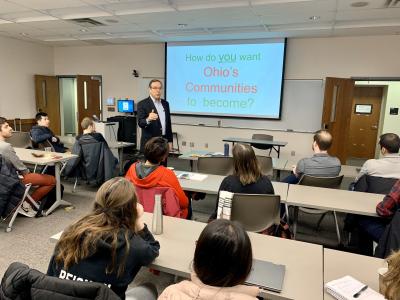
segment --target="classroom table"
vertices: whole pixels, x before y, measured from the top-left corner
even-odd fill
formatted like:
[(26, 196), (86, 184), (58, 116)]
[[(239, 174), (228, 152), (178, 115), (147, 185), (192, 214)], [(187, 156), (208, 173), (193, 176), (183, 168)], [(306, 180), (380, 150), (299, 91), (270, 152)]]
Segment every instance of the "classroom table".
[[(324, 273), (324, 284), (330, 281), (349, 275), (372, 288), (376, 291), (379, 291), (379, 280), (378, 269), (382, 267), (386, 267), (385, 260), (377, 258), (345, 252), (324, 248)], [(329, 294), (324, 290), (324, 300), (336, 299)]]
[[(71, 203), (61, 199), (61, 191), (60, 170), (60, 166), (65, 162), (79, 156), (69, 153), (48, 152), (46, 151), (36, 150), (21, 148), (14, 148), (18, 157), (25, 163), (33, 164), (38, 165), (53, 165), (54, 163), (55, 168), (56, 190), (56, 200), (54, 203), (45, 213), (46, 217), (60, 205), (71, 205)], [(43, 155), (43, 157), (34, 157), (31, 153), (35, 153), (39, 155)]]
[[(215, 153), (219, 154), (219, 152), (215, 152), (203, 150), (191, 150), (180, 155), (178, 159), (188, 160), (190, 164), (190, 170), (195, 172), (194, 167), (194, 162), (197, 162), (198, 158), (201, 157), (210, 157), (215, 156)], [(277, 171), (278, 173), (278, 177), (279, 179), (279, 174), (281, 170), (286, 170), (285, 168), (287, 164), (287, 160), (286, 159), (276, 158), (272, 158), (273, 169)]]
[(123, 149), (127, 147), (135, 146), (136, 145), (135, 143), (125, 142), (109, 142), (108, 145), (110, 149), (116, 149), (118, 150), (119, 168), (119, 174), (122, 175), (123, 171)]
[[(181, 186), (183, 190), (200, 192), (208, 194), (217, 194), (221, 183), (225, 177), (225, 176), (209, 174), (204, 174), (208, 176), (204, 180), (200, 181), (188, 179), (178, 179)], [(282, 202), (286, 201), (288, 188), (289, 185), (286, 183), (271, 181), (276, 195), (280, 195)], [(189, 172), (183, 171), (175, 170), (175, 174), (178, 175), (182, 173), (195, 174), (200, 174), (198, 173)]]
[(376, 210), (376, 206), (385, 196), (381, 194), (368, 193), (335, 189), (331, 189), (316, 187), (290, 184), (287, 197), (286, 204), (295, 206), (295, 210), (299, 207), (315, 208), (317, 209), (328, 210), (353, 214), (377, 217)]
[[(254, 259), (263, 260), (285, 265), (286, 269), (282, 292), (278, 293), (269, 291), (264, 291), (263, 296), (269, 299), (274, 299), (318, 300), (323, 299), (323, 281), (322, 277), (323, 271), (323, 250), (322, 246), (313, 244), (290, 240), (254, 233), (249, 233), (252, 245)], [(207, 224), (199, 222), (163, 216), (163, 234), (154, 236), (160, 243), (160, 255), (149, 267), (164, 272), (180, 276), (189, 279), (192, 268), (192, 263), (196, 241), (200, 233)], [(144, 220), (150, 230), (152, 222), (152, 213), (144, 213)], [(62, 233), (58, 233), (51, 237), (51, 241), (57, 241)]]
[(253, 139), (243, 138), (229, 137), (227, 138), (223, 138), (224, 143), (225, 142), (232, 142), (233, 146), (236, 143), (254, 144), (265, 145), (271, 145), (274, 150), (275, 150), (279, 159), (280, 156), (280, 147), (283, 147), (287, 145), (287, 142), (276, 141), (272, 140)]
[[(362, 167), (357, 166), (345, 165), (341, 165), (341, 170), (339, 174), (339, 175), (343, 175), (345, 177), (351, 178), (355, 179), (358, 175), (361, 168)], [(289, 159), (286, 164), (283, 170), (289, 172), (291, 172), (293, 168), (293, 166), (297, 165), (297, 160), (293, 160)]]

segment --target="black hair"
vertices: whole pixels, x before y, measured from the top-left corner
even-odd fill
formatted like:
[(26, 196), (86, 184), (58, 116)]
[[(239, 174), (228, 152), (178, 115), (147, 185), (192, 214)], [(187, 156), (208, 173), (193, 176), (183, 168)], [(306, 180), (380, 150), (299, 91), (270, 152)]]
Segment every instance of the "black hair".
[(248, 276), (251, 270), (253, 260), (251, 243), (248, 234), (238, 222), (234, 222), (227, 220), (220, 219), (213, 221), (206, 226), (202, 232), (197, 242), (194, 257), (194, 270), (199, 279), (206, 285), (221, 287), (229, 287), (244, 283)]
[(144, 155), (146, 159), (147, 160), (151, 163), (154, 164), (158, 164), (160, 163), (168, 156), (169, 152), (168, 144), (167, 140), (161, 137), (154, 137), (147, 141), (144, 148)]
[(393, 133), (387, 133), (380, 136), (379, 144), (382, 149), (382, 147), (384, 148), (390, 153), (398, 153), (400, 148), (400, 139), (398, 135)]
[(44, 112), (38, 112), (35, 116), (36, 121), (40, 121), (42, 118), (43, 117), (49, 116), (48, 115), (48, 114)]

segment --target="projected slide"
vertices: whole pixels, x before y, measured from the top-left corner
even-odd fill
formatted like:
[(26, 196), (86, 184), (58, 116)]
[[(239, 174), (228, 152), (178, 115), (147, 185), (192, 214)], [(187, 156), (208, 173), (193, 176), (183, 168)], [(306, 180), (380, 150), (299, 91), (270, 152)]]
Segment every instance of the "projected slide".
[(284, 40), (270, 42), (229, 44), (167, 44), (167, 50), (166, 99), (169, 101), (172, 113), (185, 114), (192, 114), (218, 116), (226, 116), (260, 118), (279, 118), (281, 101), (282, 81), (284, 62), (285, 44)]

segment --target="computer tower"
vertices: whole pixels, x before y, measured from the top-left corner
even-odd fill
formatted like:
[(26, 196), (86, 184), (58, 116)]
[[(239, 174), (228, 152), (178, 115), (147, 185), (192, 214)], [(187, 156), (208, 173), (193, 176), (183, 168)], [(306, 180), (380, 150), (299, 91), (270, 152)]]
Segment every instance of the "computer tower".
[(118, 122), (119, 124), (118, 135), (118, 141), (128, 142), (135, 143), (137, 146), (137, 121), (136, 116), (113, 116), (115, 117), (111, 117), (107, 118), (107, 121), (112, 122)]

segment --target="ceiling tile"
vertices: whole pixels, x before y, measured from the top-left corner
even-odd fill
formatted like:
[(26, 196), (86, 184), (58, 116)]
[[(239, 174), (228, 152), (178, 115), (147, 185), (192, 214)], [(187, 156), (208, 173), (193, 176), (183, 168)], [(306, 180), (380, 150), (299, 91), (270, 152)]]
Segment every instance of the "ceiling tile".
[(35, 9), (40, 10), (44, 10), (61, 8), (74, 7), (86, 6), (87, 4), (79, 0), (66, 0), (68, 1), (62, 0), (8, 0), (11, 2), (18, 4), (27, 8)]
[(0, 14), (4, 14), (18, 12), (27, 11), (27, 8), (24, 7), (13, 3), (7, 2), (9, 1), (0, 0)]
[(65, 8), (49, 10), (49, 13), (57, 17), (64, 19), (88, 18), (96, 17), (100, 17), (111, 16), (112, 14), (96, 7), (86, 6), (85, 7), (73, 8)]

